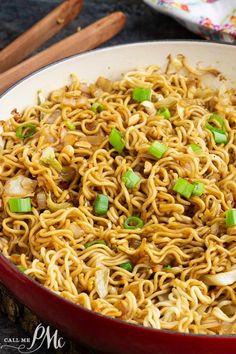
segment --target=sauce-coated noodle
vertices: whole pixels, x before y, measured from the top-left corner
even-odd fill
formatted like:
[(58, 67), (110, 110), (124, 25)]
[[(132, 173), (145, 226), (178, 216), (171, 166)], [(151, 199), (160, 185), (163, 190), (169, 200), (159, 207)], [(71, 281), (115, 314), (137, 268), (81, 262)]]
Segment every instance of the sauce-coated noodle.
[[(71, 86), (53, 91), (47, 99), (39, 92), (39, 104), (28, 108), (21, 114), (15, 110), (11, 119), (1, 123), (0, 148), (0, 219), (2, 226), (0, 233), (0, 249), (2, 253), (28, 275), (63, 297), (94, 311), (133, 323), (160, 329), (176, 330), (184, 332), (212, 334), (223, 334), (236, 333), (236, 282), (230, 281), (224, 285), (209, 285), (204, 276), (217, 273), (223, 273), (236, 269), (236, 227), (226, 227), (225, 211), (235, 208), (236, 199), (236, 89), (214, 89), (203, 86), (202, 77), (207, 71), (189, 68), (183, 56), (169, 59), (166, 72), (162, 73), (156, 64), (142, 71), (133, 71), (124, 75), (121, 81), (112, 82), (101, 77), (95, 84), (88, 86), (73, 76)], [(195, 196), (190, 185), (190, 198), (172, 189), (179, 177), (192, 184), (197, 181), (204, 185), (204, 191)], [(226, 143), (217, 143), (214, 133), (205, 127), (214, 112), (224, 122), (224, 130), (220, 127)], [(96, 214), (94, 210), (94, 202), (98, 194), (107, 195), (109, 206), (107, 213), (99, 216), (100, 205)], [(125, 147), (119, 154), (108, 141), (112, 128), (116, 128)], [(142, 102), (132, 97), (134, 88), (151, 88), (151, 97)], [(123, 177), (131, 169), (138, 178), (134, 188), (128, 188)], [(11, 212), (13, 207), (27, 211), (27, 202), (8, 202), (11, 198), (23, 199), (30, 198), (33, 211), (21, 212)], [(161, 143), (158, 152), (163, 155), (158, 159), (151, 154), (149, 148), (154, 141)], [(210, 75), (218, 75), (217, 70), (209, 69)], [(134, 228), (138, 222), (141, 228)], [(126, 221), (130, 217), (137, 218)]]

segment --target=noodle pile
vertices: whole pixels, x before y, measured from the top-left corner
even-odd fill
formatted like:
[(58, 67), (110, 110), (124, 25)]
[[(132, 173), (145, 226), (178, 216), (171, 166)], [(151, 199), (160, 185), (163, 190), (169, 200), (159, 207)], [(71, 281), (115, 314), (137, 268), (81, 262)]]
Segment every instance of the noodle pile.
[[(39, 92), (39, 105), (27, 108), (22, 114), (14, 110), (10, 119), (0, 125), (0, 249), (2, 254), (30, 276), (54, 292), (75, 303), (105, 315), (150, 327), (191, 333), (222, 334), (236, 333), (236, 278), (223, 284), (210, 285), (207, 276), (236, 270), (236, 227), (226, 227), (225, 212), (236, 206), (236, 89), (226, 89), (223, 83), (220, 88), (211, 89), (204, 85), (202, 78), (205, 74), (218, 75), (217, 71), (210, 68), (205, 70), (190, 68), (182, 55), (175, 58), (170, 57), (165, 73), (157, 65), (127, 73), (120, 81), (112, 82), (100, 77), (95, 84), (89, 85), (82, 83), (72, 74), (72, 85), (53, 91), (47, 99)], [(205, 189), (203, 195), (186, 198), (173, 191), (173, 187), (179, 177), (191, 182), (198, 180), (204, 184)], [(215, 112), (223, 118), (228, 139), (226, 144), (216, 144), (212, 132), (205, 127), (210, 115)], [(9, 207), (9, 198), (31, 198), (32, 211), (26, 213), (12, 212)], [(97, 215), (94, 211), (94, 202), (98, 193), (108, 196), (110, 206), (106, 215)], [(119, 154), (108, 141), (113, 127), (122, 133), (126, 148)], [(132, 91), (135, 87), (152, 88), (151, 101), (137, 102), (132, 99)], [(163, 143), (169, 148), (159, 160), (148, 154), (148, 148), (154, 140)], [(24, 123), (31, 123), (37, 127), (33, 136), (23, 139), (16, 137), (16, 130)], [(136, 188), (128, 189), (121, 177), (131, 168), (141, 180)], [(143, 219), (144, 226), (136, 229), (124, 229), (124, 222), (130, 215)], [(42, 152), (49, 147), (55, 152), (54, 160), (62, 169), (42, 160)], [(165, 119), (159, 112), (162, 107), (168, 108), (171, 114), (170, 119)], [(103, 110), (95, 112), (90, 108), (95, 101), (103, 104)], [(202, 151), (195, 153), (188, 144), (197, 144)], [(134, 268), (128, 270), (119, 266), (129, 261)], [(87, 244), (96, 240), (104, 240), (99, 243)], [(72, 126), (68, 130), (68, 120)]]

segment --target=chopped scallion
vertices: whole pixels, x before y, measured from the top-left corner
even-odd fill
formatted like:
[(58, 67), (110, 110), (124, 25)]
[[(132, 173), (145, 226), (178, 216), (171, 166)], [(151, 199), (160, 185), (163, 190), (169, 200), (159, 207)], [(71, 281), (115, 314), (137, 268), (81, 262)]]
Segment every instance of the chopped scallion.
[(109, 136), (109, 142), (114, 148), (117, 152), (121, 154), (123, 151), (125, 147), (125, 143), (121, 133), (116, 129), (114, 128), (112, 128), (112, 130)]
[(154, 141), (149, 148), (148, 151), (149, 154), (158, 159), (159, 159), (164, 155), (168, 148), (166, 145), (157, 141)]
[(10, 198), (8, 201), (9, 207), (11, 212), (15, 213), (30, 212), (31, 212), (32, 209), (31, 204), (31, 199), (29, 198)]
[(166, 107), (162, 107), (162, 109), (161, 107), (157, 113), (162, 116), (164, 117), (162, 118), (169, 120), (171, 118), (171, 114), (168, 108)]
[(214, 139), (216, 144), (226, 144), (228, 140), (227, 137), (228, 136), (224, 133), (223, 133), (216, 131), (212, 131), (213, 135), (214, 135)]
[(65, 123), (67, 128), (72, 131), (76, 131), (74, 130), (76, 129), (74, 124), (69, 120), (66, 120)]
[(24, 266), (20, 265), (18, 266), (17, 266), (20, 272), (24, 273), (26, 270), (26, 268)]
[(201, 147), (195, 144), (189, 144), (188, 147), (190, 147), (194, 153), (201, 153), (202, 151)]
[(109, 201), (108, 196), (107, 196), (103, 194), (98, 194), (96, 197), (94, 204), (94, 208), (95, 214), (100, 215), (106, 215), (109, 207)]
[(138, 174), (136, 174), (133, 170), (130, 170), (126, 171), (122, 178), (122, 180), (125, 185), (128, 189), (131, 189), (137, 187), (138, 183), (140, 182), (140, 178)]
[(36, 132), (36, 125), (33, 123), (26, 123), (21, 125), (16, 128), (16, 137), (21, 139), (25, 139), (30, 137), (34, 135)]
[(225, 130), (225, 123), (223, 118), (218, 115), (214, 113), (214, 114), (211, 115), (206, 124), (206, 128), (212, 132), (216, 144), (226, 144), (227, 142), (227, 136)]
[(104, 110), (104, 106), (103, 104), (98, 102), (94, 102), (91, 107), (91, 110), (95, 113), (99, 113), (103, 111)]
[(130, 272), (132, 272), (133, 268), (133, 266), (131, 262), (126, 262), (121, 264), (118, 266)]
[(194, 182), (193, 183), (194, 189), (192, 193), (192, 194), (196, 196), (200, 196), (204, 193), (205, 189), (205, 187), (203, 183), (201, 182), (196, 181)]
[(167, 269), (172, 269), (172, 266), (170, 265), (166, 265), (162, 268)]
[(133, 100), (137, 102), (150, 101), (151, 99), (151, 89), (149, 88), (145, 88), (137, 87), (133, 89), (132, 96)]
[(46, 147), (42, 152), (41, 158), (40, 160), (44, 163), (50, 166), (56, 170), (57, 172), (61, 172), (62, 170), (62, 166), (58, 160), (56, 159), (55, 154), (53, 147)]
[(232, 227), (236, 225), (236, 209), (230, 209), (226, 211), (226, 226), (228, 227)]
[(103, 240), (96, 240), (89, 242), (84, 245), (85, 248), (88, 248), (96, 244), (101, 244), (106, 245), (106, 242)]
[(143, 227), (144, 223), (142, 219), (138, 217), (130, 217), (126, 219), (124, 223), (124, 228), (127, 229), (132, 229), (130, 230), (141, 228)]
[(225, 132), (225, 126), (224, 119), (220, 116), (214, 113), (209, 117), (209, 118), (206, 124), (206, 128), (210, 130), (210, 131), (214, 131)]
[(174, 191), (178, 193), (182, 196), (186, 198), (190, 198), (192, 194), (194, 189), (194, 185), (193, 185), (184, 179), (179, 177), (175, 184), (173, 188)]

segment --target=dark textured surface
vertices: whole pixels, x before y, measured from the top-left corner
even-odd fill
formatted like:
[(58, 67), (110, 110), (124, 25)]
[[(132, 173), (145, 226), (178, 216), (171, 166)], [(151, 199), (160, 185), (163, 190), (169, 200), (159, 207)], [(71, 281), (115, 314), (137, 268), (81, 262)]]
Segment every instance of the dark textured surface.
[[(199, 38), (187, 30), (170, 18), (156, 13), (152, 10), (140, 0), (88, 0), (84, 0), (84, 6), (82, 12), (76, 20), (46, 44), (49, 45), (57, 41), (63, 37), (73, 33), (79, 26), (83, 28), (92, 22), (113, 11), (122, 10), (128, 15), (128, 19), (126, 27), (118, 36), (105, 45), (110, 45), (140, 41), (160, 39), (192, 39)], [(45, 15), (57, 5), (61, 3), (61, 0), (0, 0), (0, 48), (4, 47), (38, 20)]]
[[(82, 28), (113, 11), (121, 10), (127, 14), (127, 24), (124, 30), (117, 36), (104, 45), (104, 46), (150, 40), (163, 39), (199, 39), (199, 38), (168, 17), (155, 13), (140, 0), (105, 0), (84, 0), (84, 5), (83, 10), (77, 19), (65, 29), (47, 43), (44, 47), (48, 46), (65, 37), (75, 32), (78, 27)], [(0, 49), (4, 47), (38, 20), (63, 1), (57, 0), (0, 0)], [(0, 315), (0, 343), (3, 343), (4, 338), (16, 338), (29, 337), (21, 329), (19, 325), (13, 324), (8, 320), (5, 315)], [(0, 349), (1, 354), (19, 352), (17, 351)], [(47, 352), (44, 348), (36, 352), (42, 354)]]

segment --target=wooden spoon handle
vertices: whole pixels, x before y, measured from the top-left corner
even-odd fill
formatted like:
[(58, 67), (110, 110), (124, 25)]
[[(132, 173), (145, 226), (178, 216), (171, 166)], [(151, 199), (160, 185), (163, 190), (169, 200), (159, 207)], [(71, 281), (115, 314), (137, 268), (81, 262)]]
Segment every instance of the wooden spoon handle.
[(45, 17), (20, 36), (10, 44), (2, 50), (0, 52), (0, 73), (1, 73), (16, 65), (24, 59), (36, 49), (38, 48), (45, 42), (57, 33), (64, 27), (70, 23), (78, 14), (82, 8), (83, 0), (67, 0), (60, 5), (51, 12)]
[(21, 63), (5, 72), (0, 75), (0, 93), (19, 80), (33, 72), (53, 62), (84, 51), (95, 48), (108, 40), (117, 34), (124, 26), (126, 18), (122, 12), (115, 12), (94, 23), (77, 33), (70, 36), (47, 49)]

